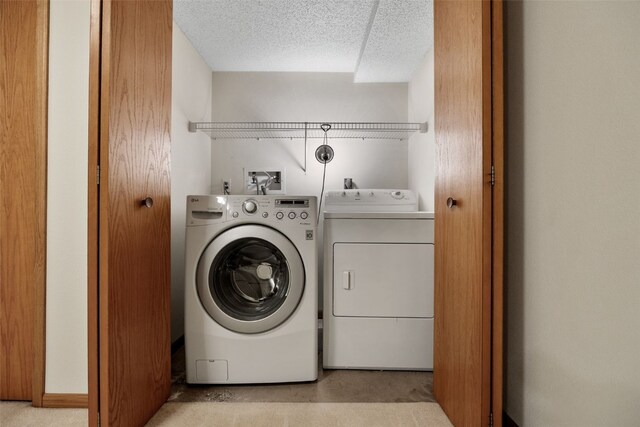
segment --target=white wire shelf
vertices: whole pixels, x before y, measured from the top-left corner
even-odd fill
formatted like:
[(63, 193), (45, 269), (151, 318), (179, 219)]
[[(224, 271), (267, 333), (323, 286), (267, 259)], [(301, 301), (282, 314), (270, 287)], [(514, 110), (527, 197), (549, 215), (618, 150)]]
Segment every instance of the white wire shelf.
[(209, 135), (212, 140), (247, 139), (264, 140), (322, 139), (325, 135), (322, 126), (330, 125), (327, 135), (327, 139), (346, 139), (402, 141), (407, 139), (416, 132), (426, 133), (428, 129), (428, 123), (396, 123), (334, 122), (189, 122), (189, 132), (201, 131)]

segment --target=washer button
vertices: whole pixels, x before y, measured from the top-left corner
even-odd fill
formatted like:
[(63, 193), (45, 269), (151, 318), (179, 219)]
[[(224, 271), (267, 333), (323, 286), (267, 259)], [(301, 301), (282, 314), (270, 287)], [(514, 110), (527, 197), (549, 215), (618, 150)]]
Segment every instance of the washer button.
[(233, 212), (232, 214), (233, 218), (238, 218), (239, 214), (238, 212)]
[(263, 218), (267, 218), (269, 216), (268, 212), (263, 212), (262, 215)]
[(306, 220), (308, 217), (308, 213), (306, 212), (302, 212), (300, 215), (300, 217), (301, 219)]
[(288, 215), (289, 218), (291, 219), (295, 219), (296, 217), (296, 213), (294, 212), (290, 212)]
[(280, 211), (276, 213), (276, 218), (280, 220), (283, 219), (284, 215), (282, 211), (281, 213)]

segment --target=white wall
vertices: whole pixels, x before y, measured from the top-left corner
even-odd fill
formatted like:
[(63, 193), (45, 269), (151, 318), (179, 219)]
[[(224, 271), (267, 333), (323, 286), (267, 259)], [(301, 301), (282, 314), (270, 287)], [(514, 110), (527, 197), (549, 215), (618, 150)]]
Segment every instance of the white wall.
[(413, 190), (419, 195), (419, 209), (423, 211), (434, 211), (435, 159), (434, 104), (434, 53), (433, 48), (425, 57), (408, 84), (408, 121), (413, 122), (428, 122), (428, 133), (415, 133), (410, 137), (408, 145), (408, 188)]
[[(372, 121), (405, 122), (407, 118), (407, 83), (353, 83), (353, 73), (239, 73), (213, 72), (213, 121)], [(286, 168), (286, 191), (292, 195), (320, 195), (323, 166), (315, 160), (314, 153), (321, 140), (309, 140), (307, 154), (307, 174), (303, 172), (301, 166), (304, 162), (304, 144), (302, 140), (284, 141), (264, 141), (246, 140), (224, 141), (220, 140), (213, 143), (212, 154), (212, 188), (215, 193), (222, 193), (222, 179), (231, 178), (231, 193), (242, 193), (242, 170), (244, 166), (280, 166)], [(335, 149), (335, 158), (327, 165), (326, 190), (342, 189), (344, 177), (352, 177), (359, 188), (407, 188), (407, 142), (356, 141), (340, 140), (328, 142)]]
[[(353, 83), (353, 73), (247, 73), (213, 72), (213, 103), (212, 116), (214, 121), (280, 121), (407, 122), (408, 113), (407, 83)], [(231, 179), (231, 194), (243, 194), (243, 167), (284, 167), (286, 194), (320, 196), (322, 183), (323, 165), (315, 160), (314, 151), (323, 141), (315, 139), (308, 142), (306, 174), (302, 169), (305, 156), (303, 140), (284, 141), (220, 140), (212, 142), (212, 193), (222, 194), (222, 179)], [(407, 141), (333, 140), (328, 143), (335, 149), (335, 158), (327, 164), (325, 190), (338, 190), (343, 188), (343, 178), (350, 177), (359, 188), (407, 188)], [(323, 304), (322, 283), (322, 220), (318, 229), (319, 267), (319, 308)]]
[(507, 154), (507, 227), (506, 412), (521, 426), (637, 426), (640, 419), (640, 27), (640, 2), (506, 2)]
[(186, 196), (190, 194), (209, 194), (211, 178), (211, 141), (204, 133), (188, 133), (188, 121), (211, 121), (211, 70), (195, 50), (178, 26), (174, 22), (173, 31), (172, 105), (171, 182), (171, 196), (172, 200), (171, 213), (171, 336), (172, 342), (184, 334), (184, 254), (186, 210)]
[(86, 393), (88, 388), (87, 305), (87, 179), (89, 43), (90, 2), (53, 0), (50, 4), (49, 67), (47, 233), (46, 312), (46, 368), (45, 389), (46, 393)]

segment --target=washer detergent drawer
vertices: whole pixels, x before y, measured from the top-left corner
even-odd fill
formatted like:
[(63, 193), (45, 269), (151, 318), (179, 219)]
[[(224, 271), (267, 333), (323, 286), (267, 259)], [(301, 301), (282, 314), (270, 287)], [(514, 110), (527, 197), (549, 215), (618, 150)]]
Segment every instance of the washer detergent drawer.
[(434, 283), (434, 245), (425, 243), (408, 244), (392, 243), (335, 243), (333, 249), (334, 268), (333, 273), (333, 316), (362, 317), (426, 318), (433, 317)]

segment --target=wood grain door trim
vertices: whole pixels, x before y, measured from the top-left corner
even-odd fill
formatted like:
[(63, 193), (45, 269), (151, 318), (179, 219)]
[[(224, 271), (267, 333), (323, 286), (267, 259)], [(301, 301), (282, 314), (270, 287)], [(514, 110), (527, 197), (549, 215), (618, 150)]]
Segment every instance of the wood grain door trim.
[(91, 0), (90, 23), (89, 84), (89, 96), (88, 171), (88, 206), (87, 263), (88, 347), (88, 426), (98, 426), (99, 402), (99, 303), (98, 294), (99, 272), (99, 196), (98, 175), (100, 131), (100, 71), (101, 49), (101, 0)]
[(36, 246), (37, 250), (35, 272), (34, 342), (34, 362), (32, 382), (32, 406), (37, 407), (43, 406), (43, 397), (45, 393), (46, 339), (46, 231), (47, 168), (48, 108), (48, 82), (49, 28), (49, 0), (37, 0), (37, 11), (36, 46), (37, 50), (36, 75), (37, 84), (36, 91), (36, 134), (37, 148), (36, 169), (41, 172), (36, 183), (36, 210), (38, 214), (37, 225), (38, 229)]
[(482, 350), (482, 423), (490, 424), (492, 400), (492, 349), (493, 291), (493, 190), (491, 183), (493, 156), (493, 104), (492, 93), (493, 89), (492, 44), (492, 17), (493, 1), (482, 1), (482, 39), (483, 121), (483, 173), (485, 181), (483, 199), (483, 230), (482, 234), (483, 270)]
[[(106, 286), (100, 286), (101, 283), (108, 284), (108, 261), (106, 257), (108, 253), (108, 239), (100, 239), (100, 236), (108, 235), (108, 224), (109, 220), (107, 207), (108, 185), (108, 150), (105, 154), (105, 144), (100, 144), (101, 141), (109, 141), (109, 117), (110, 87), (109, 83), (110, 75), (109, 71), (110, 55), (111, 0), (100, 0), (100, 10), (99, 55), (100, 59), (98, 89), (99, 97), (98, 114), (98, 144), (96, 157), (103, 178), (98, 187), (97, 212), (98, 218), (96, 231), (97, 229), (97, 319), (98, 333), (97, 337), (98, 359), (98, 405), (99, 411), (109, 411), (109, 395), (108, 384), (100, 379), (108, 378), (109, 370), (108, 348), (104, 344), (104, 337), (108, 336), (108, 323), (104, 309), (108, 301), (108, 290)], [(98, 421), (101, 416), (98, 412)]]
[(493, 0), (492, 5), (492, 15), (491, 19), (492, 31), (492, 89), (493, 147), (494, 185), (493, 192), (492, 259), (493, 263), (492, 268), (492, 377), (491, 381), (493, 425), (497, 427), (501, 427), (503, 423), (503, 395), (504, 355), (504, 190), (505, 186), (504, 139), (504, 65), (503, 0)]

